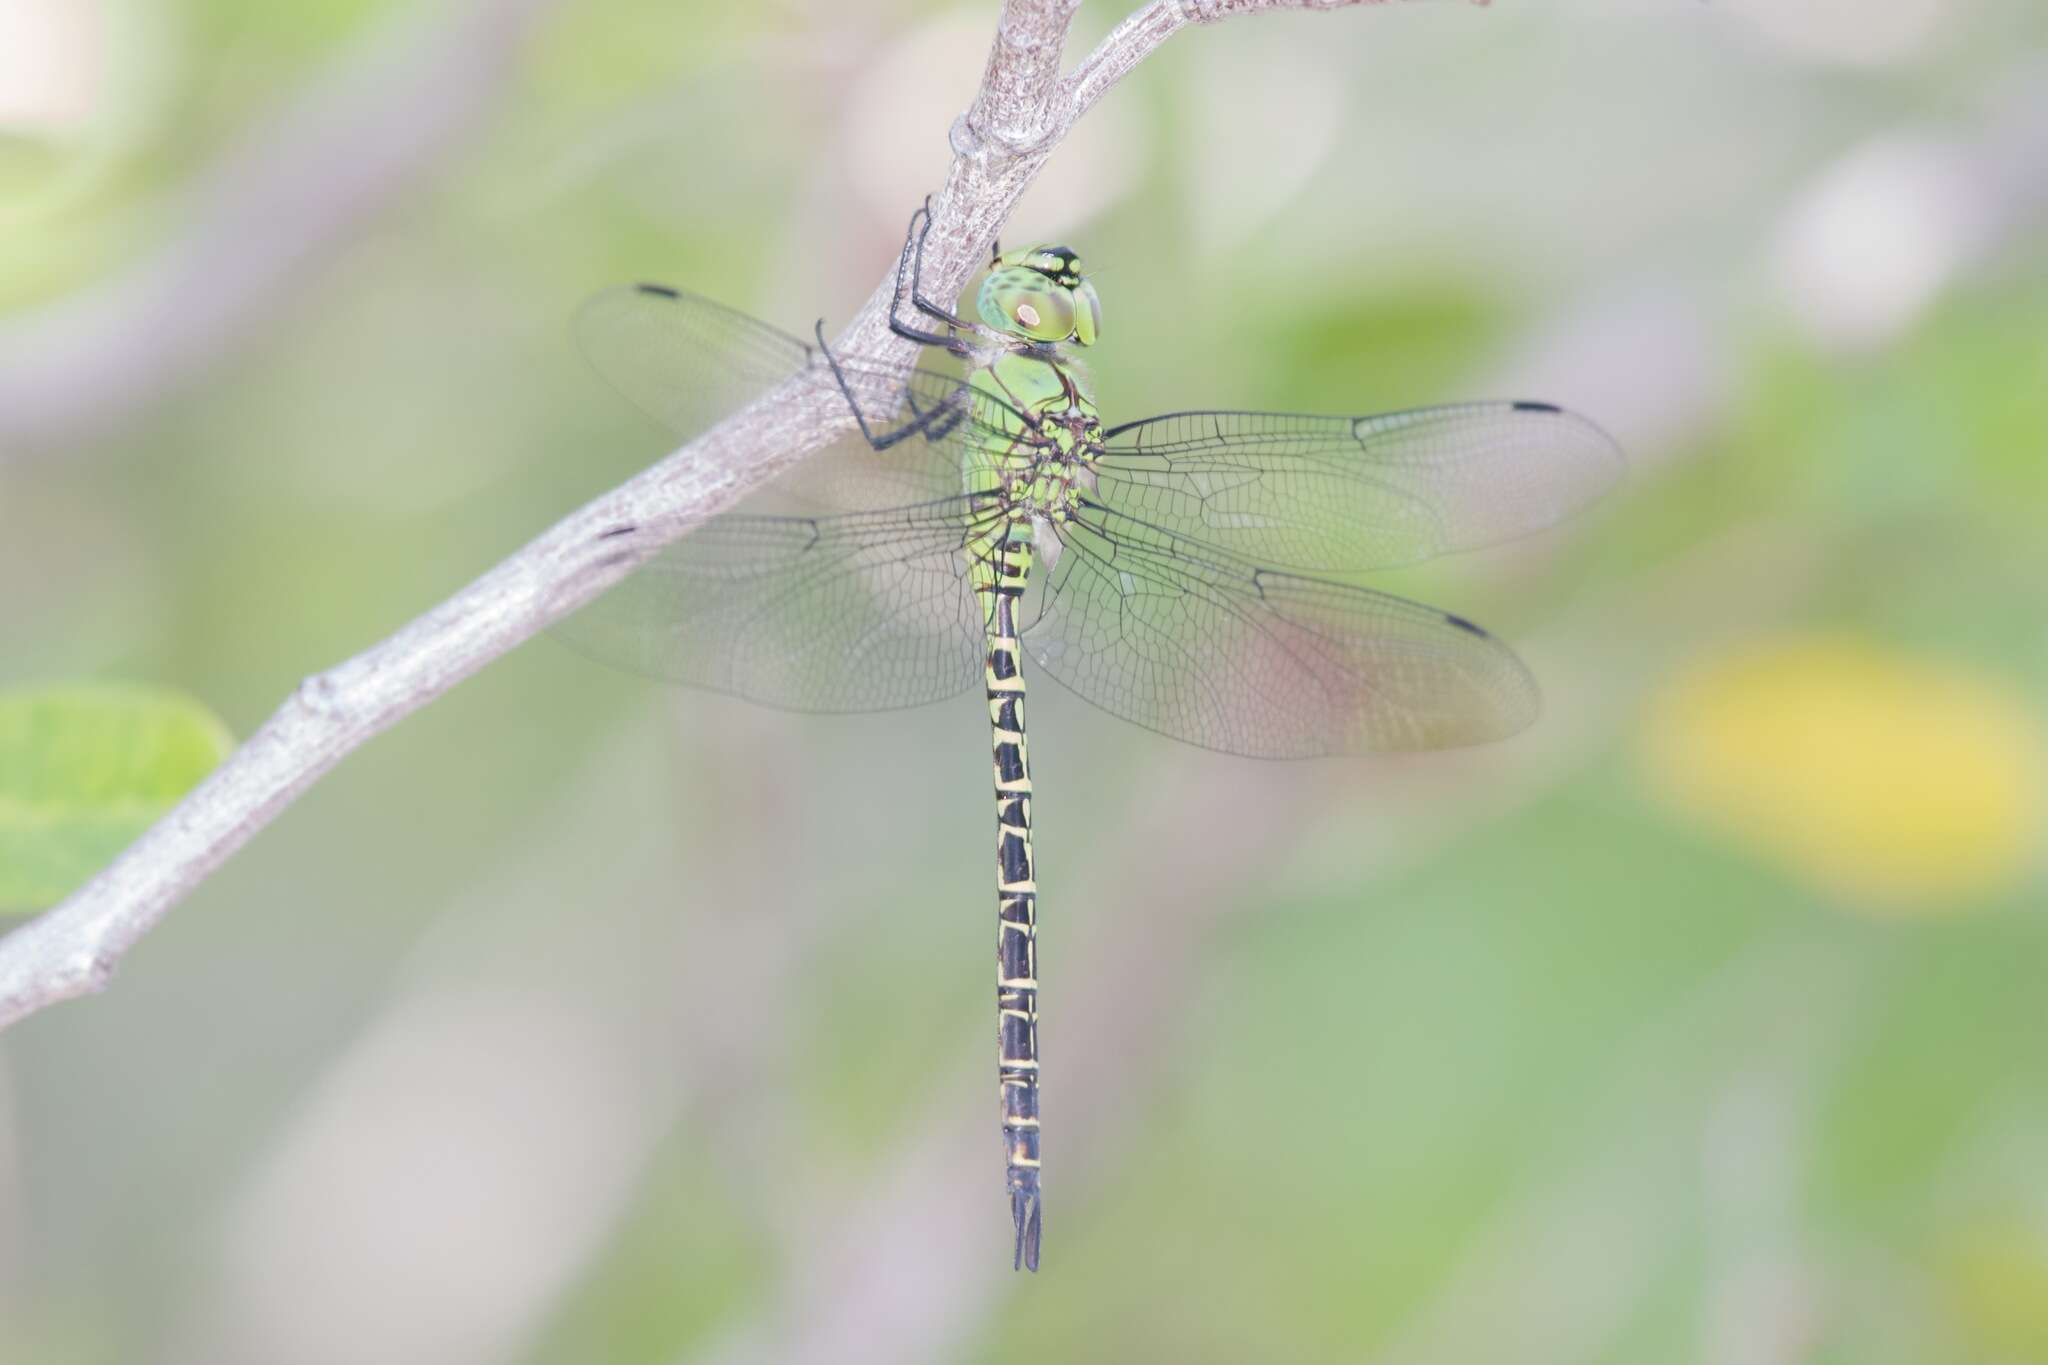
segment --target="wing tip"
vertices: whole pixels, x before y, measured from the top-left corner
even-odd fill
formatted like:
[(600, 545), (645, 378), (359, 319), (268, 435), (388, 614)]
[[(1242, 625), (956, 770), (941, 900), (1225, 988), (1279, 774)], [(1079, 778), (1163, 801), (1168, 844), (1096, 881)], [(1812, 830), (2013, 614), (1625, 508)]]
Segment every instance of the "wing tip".
[(1542, 688), (1525, 661), (1501, 639), (1447, 612), (1446, 620), (1486, 643), (1491, 676), (1484, 682), (1473, 681), (1473, 703), (1462, 722), (1436, 734), (1427, 749), (1464, 749), (1504, 742), (1530, 729), (1543, 714)]
[(1491, 634), (1475, 623), (1466, 618), (1450, 612), (1443, 612), (1443, 617), (1446, 622), (1454, 627), (1467, 632), (1481, 639), (1492, 639)]
[(1513, 400), (1506, 405), (1513, 412), (1560, 419), (1596, 437), (1600, 444), (1618, 459), (1622, 456), (1620, 443), (1598, 423), (1581, 413), (1554, 403), (1537, 400)]
[(1516, 400), (1508, 404), (1508, 411), (1554, 422), (1573, 433), (1564, 439), (1583, 452), (1580, 485), (1555, 520), (1565, 520), (1607, 495), (1623, 482), (1628, 468), (1627, 456), (1620, 442), (1596, 421), (1582, 414), (1555, 404), (1536, 400)]

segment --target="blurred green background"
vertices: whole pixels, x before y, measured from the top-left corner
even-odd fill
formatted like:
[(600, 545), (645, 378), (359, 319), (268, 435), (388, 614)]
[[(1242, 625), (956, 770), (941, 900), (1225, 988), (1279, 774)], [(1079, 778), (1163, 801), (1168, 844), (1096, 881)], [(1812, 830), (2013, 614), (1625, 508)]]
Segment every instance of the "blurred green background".
[[(349, 759), (169, 918), (100, 998), (48, 1011), (0, 1038), (0, 1359), (11, 1365), (189, 1362), (1137, 1361), (1903, 1363), (2048, 1361), (2048, 982), (2043, 772), (2048, 666), (2048, 9), (2027, 0), (1502, 1), (1267, 17), (1183, 34), (1118, 89), (1059, 152), (1004, 236), (1072, 239), (1097, 274), (1107, 325), (1093, 365), (1107, 416), (1207, 405), (1362, 412), (1467, 396), (1539, 396), (1594, 415), (1630, 450), (1625, 489), (1561, 533), (1385, 581), (1494, 626), (1528, 657), (1548, 696), (1536, 730), (1490, 750), (1372, 762), (1271, 765), (1185, 750), (1036, 687), (1048, 1194), (1045, 1273), (1011, 1276), (994, 1102), (986, 734), (976, 700), (866, 719), (797, 718), (610, 674), (537, 640)], [(376, 641), (667, 446), (574, 353), (565, 320), (587, 293), (632, 278), (685, 283), (795, 330), (848, 315), (887, 265), (980, 73), (995, 3), (0, 0), (0, 688), (98, 677), (184, 689), (247, 735), (300, 679)], [(1124, 11), (1090, 0), (1085, 42)]]

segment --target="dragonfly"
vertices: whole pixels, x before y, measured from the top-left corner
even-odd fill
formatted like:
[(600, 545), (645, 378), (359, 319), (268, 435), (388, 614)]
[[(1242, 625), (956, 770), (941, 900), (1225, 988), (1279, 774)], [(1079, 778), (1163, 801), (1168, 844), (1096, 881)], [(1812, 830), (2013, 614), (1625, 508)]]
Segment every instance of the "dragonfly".
[(1622, 474), (1621, 451), (1594, 423), (1546, 402), (1469, 402), (1361, 417), (1196, 409), (1106, 425), (1075, 353), (1100, 339), (1101, 301), (1076, 252), (1057, 243), (993, 252), (968, 319), (925, 296), (928, 201), (899, 252), (890, 329), (925, 348), (918, 364), (833, 351), (819, 325), (808, 342), (697, 294), (657, 283), (614, 287), (578, 313), (578, 340), (597, 370), (639, 407), (691, 438), (735, 411), (770, 421), (820, 401), (850, 408), (853, 430), (737, 509), (708, 520), (556, 629), (574, 649), (614, 666), (795, 711), (861, 712), (930, 704), (980, 686), (990, 719), (996, 819), (998, 1091), (1015, 1268), (1038, 1269), (1042, 1232), (1037, 879), (1025, 718), (1025, 659), (1101, 709), (1176, 740), (1240, 756), (1290, 758), (1434, 749), (1502, 739), (1530, 725), (1539, 710), (1536, 683), (1509, 647), (1467, 618), (1340, 579), (1498, 543), (1553, 525), (1602, 495)]

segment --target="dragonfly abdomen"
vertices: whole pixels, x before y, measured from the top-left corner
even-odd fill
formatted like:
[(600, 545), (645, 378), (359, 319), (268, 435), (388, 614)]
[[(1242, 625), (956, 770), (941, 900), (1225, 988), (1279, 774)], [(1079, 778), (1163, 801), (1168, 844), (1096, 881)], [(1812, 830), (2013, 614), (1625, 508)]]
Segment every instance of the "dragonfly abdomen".
[(1004, 540), (992, 558), (995, 576), (989, 587), (989, 630), (985, 683), (990, 718), (997, 821), (999, 1085), (1008, 1190), (1016, 1236), (1014, 1265), (1037, 1270), (1041, 1228), (1039, 1082), (1036, 945), (1037, 899), (1030, 813), (1032, 794), (1024, 716), (1024, 686), (1016, 618), (1030, 563), (1030, 542)]

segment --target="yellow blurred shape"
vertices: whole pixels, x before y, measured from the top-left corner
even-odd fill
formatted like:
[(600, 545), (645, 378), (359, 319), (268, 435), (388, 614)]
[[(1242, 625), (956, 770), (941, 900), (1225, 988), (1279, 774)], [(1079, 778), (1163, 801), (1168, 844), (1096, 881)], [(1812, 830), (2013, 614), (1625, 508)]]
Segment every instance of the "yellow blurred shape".
[(2042, 726), (2023, 698), (1992, 678), (1894, 652), (1852, 637), (1810, 636), (1763, 641), (1694, 666), (1653, 699), (1646, 723), (1645, 756), (1653, 777), (1678, 806), (1861, 908), (1904, 914), (1930, 913), (2007, 888), (2027, 874), (2043, 821)]
[(1980, 1223), (1942, 1256), (1939, 1274), (1947, 1307), (1955, 1326), (1979, 1358), (2003, 1361), (2048, 1361), (2048, 1244), (2038, 1227), (2004, 1217)]

